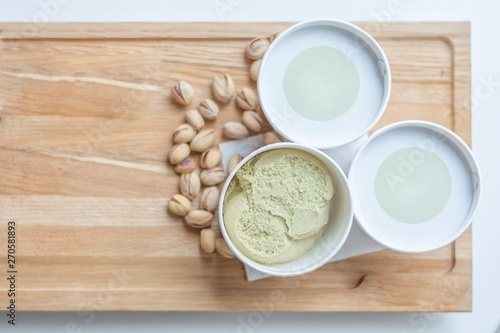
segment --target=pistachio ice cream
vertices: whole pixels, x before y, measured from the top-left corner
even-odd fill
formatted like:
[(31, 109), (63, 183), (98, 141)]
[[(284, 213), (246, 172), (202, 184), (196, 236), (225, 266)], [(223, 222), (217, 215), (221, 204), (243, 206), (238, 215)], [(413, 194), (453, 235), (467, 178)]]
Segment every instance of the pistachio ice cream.
[(237, 173), (229, 186), (224, 200), (223, 213), (225, 226), (229, 236), (236, 247), (249, 258), (264, 264), (284, 263), (297, 259), (310, 250), (321, 236), (323, 227), (328, 223), (330, 201), (334, 193), (334, 185), (328, 170), (320, 160), (305, 152), (294, 149), (274, 149), (258, 155), (249, 160)]

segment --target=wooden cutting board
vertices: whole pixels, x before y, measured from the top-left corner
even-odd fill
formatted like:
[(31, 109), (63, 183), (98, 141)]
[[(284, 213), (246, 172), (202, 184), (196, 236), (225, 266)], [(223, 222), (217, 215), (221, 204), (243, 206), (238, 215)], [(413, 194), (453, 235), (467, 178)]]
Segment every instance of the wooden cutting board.
[[(470, 229), (452, 244), (436, 251), (417, 255), (401, 254), (387, 250), (329, 264), (314, 272), (298, 278), (271, 278), (250, 283), (246, 281), (243, 266), (239, 261), (201, 253), (198, 243), (199, 232), (183, 225), (182, 221), (166, 212), (167, 199), (178, 191), (178, 178), (165, 163), (173, 129), (183, 122), (185, 111), (172, 101), (169, 88), (180, 79), (190, 82), (196, 89), (196, 102), (211, 96), (210, 83), (215, 74), (231, 73), (238, 87), (254, 85), (248, 78), (249, 63), (244, 56), (244, 47), (251, 38), (281, 31), (292, 23), (51, 23), (37, 27), (19, 23), (2, 23), (0, 35), (0, 242), (1, 271), (7, 271), (7, 221), (16, 220), (17, 232), (18, 310), (30, 311), (123, 310), (200, 311), (472, 311), (472, 243)], [(393, 85), (389, 107), (376, 128), (403, 119), (422, 119), (436, 122), (453, 130), (470, 144), (470, 24), (455, 23), (357, 23), (374, 35), (386, 52), (392, 69)], [(222, 108), (220, 118), (209, 126), (219, 129), (227, 121), (240, 119), (241, 115), (233, 103)], [(0, 292), (0, 304), (7, 305), (7, 292)], [(8, 290), (4, 278), (0, 290)]]

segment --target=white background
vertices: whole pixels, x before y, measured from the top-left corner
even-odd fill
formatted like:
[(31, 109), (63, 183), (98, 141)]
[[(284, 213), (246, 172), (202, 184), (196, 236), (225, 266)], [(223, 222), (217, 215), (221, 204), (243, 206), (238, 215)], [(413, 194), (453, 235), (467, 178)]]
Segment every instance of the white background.
[[(282, 331), (293, 332), (314, 331), (343, 332), (484, 332), (489, 333), (494, 331), (500, 318), (500, 240), (500, 223), (497, 212), (500, 195), (500, 150), (500, 114), (498, 110), (500, 103), (500, 21), (498, 17), (500, 2), (491, 1), (415, 0), (390, 0), (399, 4), (396, 11), (390, 12), (387, 0), (366, 1), (324, 0), (293, 1), (249, 0), (181, 0), (174, 1), (90, 0), (85, 1), (71, 0), (0, 0), (0, 21), (30, 21), (34, 20), (67, 21), (295, 21), (323, 17), (329, 17), (351, 21), (472, 21), (472, 95), (475, 100), (473, 111), (473, 149), (482, 171), (483, 181), (483, 199), (473, 225), (473, 313), (423, 314), (379, 314), (333, 313), (295, 314), (275, 313), (265, 317), (259, 314), (237, 313), (96, 313), (91, 323), (85, 323), (77, 313), (22, 313), (18, 315), (18, 325), (13, 329), (7, 327), (5, 315), (0, 316), (0, 331), (37, 332), (134, 332), (141, 330), (152, 332), (168, 331), (219, 332), (273, 332)], [(250, 331), (239, 326), (242, 321), (255, 323)], [(59, 2), (58, 8), (43, 5)], [(216, 11), (217, 4), (223, 9)]]

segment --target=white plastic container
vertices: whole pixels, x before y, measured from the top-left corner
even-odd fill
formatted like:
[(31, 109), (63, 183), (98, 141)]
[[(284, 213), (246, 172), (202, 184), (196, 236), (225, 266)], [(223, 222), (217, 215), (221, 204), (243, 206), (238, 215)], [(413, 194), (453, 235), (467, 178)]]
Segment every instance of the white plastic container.
[(334, 148), (352, 142), (368, 132), (381, 117), (388, 103), (391, 87), (391, 78), (390, 69), (385, 53), (375, 40), (365, 31), (350, 23), (331, 19), (319, 19), (299, 23), (282, 32), (272, 43), (264, 56), (260, 67), (258, 79), (258, 90), (261, 106), (267, 118), (278, 133), (290, 141), (322, 149)]
[(372, 135), (359, 150), (351, 165), (348, 178), (352, 194), (355, 217), (367, 234), (384, 246), (397, 251), (413, 253), (429, 251), (445, 246), (455, 240), (468, 228), (477, 209), (481, 190), (480, 172), (475, 159), (467, 145), (454, 133), (440, 125), (423, 121), (403, 121), (386, 126)]
[[(322, 152), (318, 150), (304, 145), (292, 143), (276, 143), (256, 150), (247, 156), (238, 164), (227, 178), (222, 189), (218, 209), (220, 229), (225, 240), (231, 250), (236, 256), (241, 261), (252, 268), (269, 275), (285, 277), (300, 275), (313, 271), (329, 261), (340, 249), (344, 243), (349, 233), (352, 224), (353, 212), (350, 192), (347, 179), (341, 169), (332, 159)], [(265, 265), (250, 259), (241, 252), (233, 243), (227, 232), (224, 222), (223, 210), (224, 206), (224, 200), (228, 187), (238, 170), (249, 160), (257, 155), (270, 150), (283, 148), (296, 149), (307, 153), (319, 159), (329, 170), (336, 188), (333, 198), (331, 199), (330, 218), (327, 224), (323, 229), (323, 234), (311, 250), (301, 257), (288, 263)]]

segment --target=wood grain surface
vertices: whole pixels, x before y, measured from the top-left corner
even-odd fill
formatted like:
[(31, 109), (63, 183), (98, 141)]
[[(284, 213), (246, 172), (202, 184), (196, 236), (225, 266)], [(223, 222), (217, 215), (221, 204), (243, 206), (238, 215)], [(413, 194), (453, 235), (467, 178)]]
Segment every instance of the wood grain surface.
[[(292, 23), (53, 23), (37, 27), (21, 23), (3, 23), (0, 27), (0, 251), (1, 271), (6, 271), (7, 222), (14, 219), (17, 224), (18, 311), (120, 311), (124, 310), (199, 311), (472, 311), (472, 238), (470, 229), (452, 244), (436, 251), (417, 255), (401, 254), (387, 250), (329, 264), (314, 272), (298, 278), (271, 278), (254, 282), (246, 282), (243, 266), (238, 260), (201, 253), (198, 242), (199, 232), (185, 226), (182, 221), (166, 212), (167, 199), (178, 191), (178, 178), (165, 162), (173, 129), (183, 122), (186, 108), (178, 107), (170, 96), (170, 87), (181, 79), (190, 82), (196, 89), (195, 105), (204, 98), (211, 97), (210, 84), (215, 74), (231, 73), (238, 87), (254, 85), (248, 78), (249, 61), (245, 59), (243, 49), (251, 38), (281, 31)], [(392, 69), (392, 92), (387, 111), (376, 128), (403, 119), (422, 119), (436, 122), (453, 130), (470, 144), (470, 24), (463, 22), (447, 23), (358, 23), (377, 39), (386, 52)], [(231, 103), (222, 109), (219, 119), (207, 125), (219, 130), (226, 121), (241, 119), (241, 112)], [(7, 305), (7, 283), (5, 279), (0, 284), (0, 304)]]

